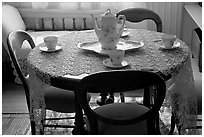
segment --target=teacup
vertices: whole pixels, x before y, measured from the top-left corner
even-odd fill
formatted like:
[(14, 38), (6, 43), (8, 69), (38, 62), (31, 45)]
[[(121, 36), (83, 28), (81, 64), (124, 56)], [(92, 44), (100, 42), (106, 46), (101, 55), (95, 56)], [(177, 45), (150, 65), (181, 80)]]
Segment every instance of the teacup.
[(110, 60), (113, 65), (120, 65), (122, 63), (125, 53), (125, 51), (123, 50), (113, 50), (109, 51), (109, 56)]
[(57, 44), (58, 40), (57, 36), (48, 36), (44, 38), (44, 39), (45, 44), (49, 50), (55, 49)]
[(164, 43), (165, 48), (172, 48), (173, 44), (174, 46), (174, 41), (176, 40), (176, 36), (174, 35), (168, 35), (164, 34), (162, 37), (163, 45)]

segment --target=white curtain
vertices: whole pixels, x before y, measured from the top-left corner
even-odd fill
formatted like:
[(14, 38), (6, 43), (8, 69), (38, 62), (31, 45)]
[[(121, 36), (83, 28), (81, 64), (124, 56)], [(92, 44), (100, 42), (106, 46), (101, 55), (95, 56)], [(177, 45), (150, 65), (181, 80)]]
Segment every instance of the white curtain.
[(9, 4), (14, 6), (18, 8), (26, 8), (43, 9), (79, 9), (77, 10), (84, 9), (88, 9), (86, 10), (95, 9), (104, 9), (109, 8), (113, 10), (120, 10), (125, 8), (136, 7), (141, 7), (145, 8), (146, 7), (146, 3), (144, 2), (4, 2), (4, 4)]
[(109, 8), (113, 10), (120, 10), (125, 8), (136, 7), (146, 7), (146, 4), (143, 2), (32, 2), (32, 8), (43, 9), (47, 8), (52, 9), (52, 8), (67, 9), (79, 9), (77, 10), (84, 9), (90, 10), (95, 9), (105, 9)]
[[(115, 13), (116, 12), (123, 9), (128, 8), (135, 7), (146, 8), (146, 2), (4, 2), (7, 4), (13, 5), (14, 7), (19, 8), (23, 8), (42, 9), (68, 9), (79, 10), (84, 9), (82, 10), (107, 9), (111, 9), (111, 11)], [(126, 26), (130, 28), (136, 28), (147, 29), (147, 23), (148, 22), (144, 21), (143, 22), (135, 24), (128, 22), (126, 22)]]

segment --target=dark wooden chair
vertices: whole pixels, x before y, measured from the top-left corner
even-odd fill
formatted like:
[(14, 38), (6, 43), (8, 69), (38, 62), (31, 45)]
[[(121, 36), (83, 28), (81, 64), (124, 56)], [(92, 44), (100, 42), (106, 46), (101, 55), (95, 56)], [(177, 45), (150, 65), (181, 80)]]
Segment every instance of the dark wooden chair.
[[(30, 109), (29, 87), (28, 82), (29, 78), (29, 74), (24, 74), (22, 71), (22, 67), (28, 67), (26, 66), (20, 66), (19, 62), (18, 57), (16, 54), (22, 47), (22, 43), (27, 40), (29, 44), (31, 49), (35, 47), (35, 44), (31, 37), (27, 32), (20, 30), (16, 31), (14, 31), (9, 34), (7, 41), (8, 49), (10, 57), (13, 63), (15, 68), (24, 88), (27, 104), (28, 109), (30, 112), (31, 108)], [(67, 113), (71, 113), (75, 112), (75, 96), (73, 91), (64, 90), (59, 88), (51, 87), (53, 86), (49, 86), (44, 89), (44, 95), (45, 99), (46, 109), (58, 112)], [(70, 128), (74, 128), (74, 125), (48, 125), (44, 120), (43, 122), (43, 127), (51, 127)], [(31, 121), (31, 130), (32, 134), (36, 134), (35, 122)], [(53, 120), (68, 119), (72, 119), (75, 117), (68, 117), (66, 118), (46, 118), (45, 120)], [(44, 128), (43, 131), (40, 131), (41, 134), (44, 134)]]
[(142, 21), (145, 20), (153, 20), (155, 23), (157, 27), (157, 32), (162, 32), (162, 22), (160, 16), (158, 14), (151, 10), (143, 8), (127, 8), (129, 9), (125, 9), (120, 11), (116, 13), (116, 16), (123, 15), (127, 16), (126, 17), (126, 20), (133, 23), (137, 23)]
[[(165, 82), (162, 77), (157, 74), (153, 72), (144, 71), (128, 70), (116, 70), (118, 71), (101, 72), (93, 74), (83, 78), (80, 83), (78, 95), (81, 106), (84, 111), (87, 117), (86, 124), (90, 135), (91, 134), (122, 135), (126, 135), (149, 134), (151, 135), (160, 133), (156, 124), (159, 116), (159, 111), (165, 97), (166, 91), (166, 86)], [(91, 108), (87, 102), (87, 98), (86, 97), (87, 93), (105, 93), (109, 92), (116, 93), (126, 92), (134, 90), (135, 92), (139, 91), (136, 89), (145, 89), (153, 85), (156, 89), (154, 95), (153, 104), (150, 104), (149, 97), (150, 99), (150, 90), (145, 90), (143, 97), (143, 104), (139, 104), (134, 102), (128, 103), (127, 102), (107, 104), (98, 107), (94, 109)]]

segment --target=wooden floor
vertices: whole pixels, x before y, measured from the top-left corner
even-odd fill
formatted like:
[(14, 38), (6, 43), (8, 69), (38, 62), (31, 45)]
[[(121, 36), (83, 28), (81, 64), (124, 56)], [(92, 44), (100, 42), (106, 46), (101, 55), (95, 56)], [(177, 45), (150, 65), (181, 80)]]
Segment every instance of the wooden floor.
[(30, 130), (30, 125), (29, 118), (28, 114), (2, 114), (2, 135), (29, 135), (31, 131)]

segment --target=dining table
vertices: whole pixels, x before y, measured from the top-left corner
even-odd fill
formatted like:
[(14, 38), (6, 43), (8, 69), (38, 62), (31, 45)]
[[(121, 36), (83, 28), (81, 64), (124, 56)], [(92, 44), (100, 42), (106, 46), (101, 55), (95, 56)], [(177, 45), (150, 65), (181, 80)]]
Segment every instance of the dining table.
[[(30, 88), (32, 89), (30, 94), (31, 106), (31, 120), (35, 121), (38, 130), (42, 128), (41, 122), (45, 117), (45, 107), (43, 88), (46, 86), (52, 86), (60, 88), (66, 87), (67, 90), (71, 90), (76, 93), (81, 79), (87, 75), (102, 71), (109, 71), (121, 69), (124, 70), (128, 69), (137, 70), (157, 71), (163, 76), (166, 81), (167, 87), (167, 91), (164, 103), (165, 106), (171, 109), (171, 113), (175, 115), (175, 122), (182, 134), (196, 134), (197, 107), (193, 75), (191, 65), (191, 52), (188, 46), (181, 40), (177, 37), (174, 43), (176, 46), (170, 49), (165, 49), (162, 41), (162, 37), (165, 33), (141, 29), (128, 29), (128, 34), (120, 39), (119, 45), (122, 49), (125, 48), (125, 54), (124, 59), (129, 64), (118, 68), (105, 65), (103, 61), (109, 58), (107, 53), (97, 49), (98, 50), (91, 49), (95, 46), (101, 47), (94, 30), (78, 31), (37, 31), (39, 32), (32, 31), (28, 32), (33, 38), (37, 46), (31, 50), (27, 58), (28, 70), (30, 79), (29, 84)], [(51, 52), (42, 51), (41, 47), (45, 46), (43, 38), (50, 35), (54, 35), (58, 37), (58, 45), (61, 49)], [(76, 97), (76, 115), (75, 124), (76, 126), (74, 134), (83, 134), (82, 130), (84, 125), (83, 118), (83, 114), (80, 105), (77, 101), (77, 95)], [(65, 86), (60, 84), (65, 78), (67, 82)]]

